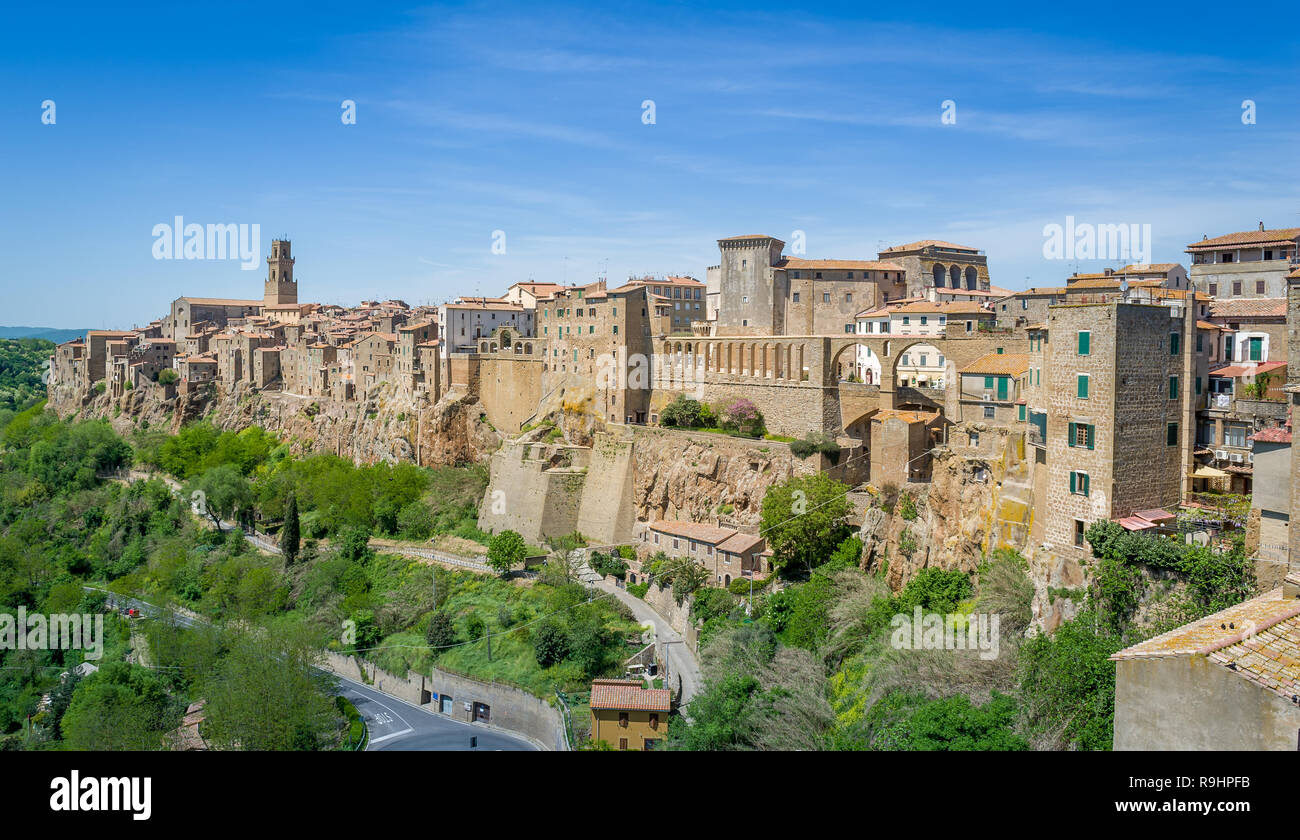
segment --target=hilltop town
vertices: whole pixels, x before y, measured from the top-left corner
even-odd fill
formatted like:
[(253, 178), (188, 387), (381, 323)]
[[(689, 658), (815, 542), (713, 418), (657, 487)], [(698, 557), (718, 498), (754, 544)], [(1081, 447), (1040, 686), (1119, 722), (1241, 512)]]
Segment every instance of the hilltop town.
[[(785, 242), (762, 234), (717, 239), (718, 262), (697, 277), (651, 276), (573, 285), (515, 282), (496, 297), (462, 297), (435, 307), (371, 300), (350, 308), (301, 302), (290, 241), (273, 241), (261, 300), (178, 296), (163, 317), (132, 330), (97, 330), (58, 346), (51, 362), (50, 405), (61, 414), (161, 420), (174, 430), (200, 416), (231, 429), (258, 422), (305, 450), (324, 449), (363, 462), (404, 460), (427, 465), (491, 461), (491, 479), (479, 510), (479, 526), (489, 534), (511, 529), (536, 542), (577, 532), (594, 544), (639, 546), (627, 580), (636, 584), (653, 553), (693, 559), (714, 587), (767, 578), (774, 565), (758, 520), (765, 491), (789, 478), (822, 472), (848, 485), (865, 566), (882, 569), (896, 590), (927, 566), (973, 573), (991, 550), (1012, 548), (1028, 559), (1035, 624), (1051, 632), (1080, 606), (1067, 595), (1091, 581), (1089, 530), (1097, 522), (1113, 522), (1129, 534), (1172, 535), (1210, 545), (1223, 534), (1216, 499), (1249, 497), (1245, 544), (1271, 612), (1300, 567), (1300, 543), (1287, 526), (1300, 495), (1291, 461), (1291, 407), (1300, 395), (1287, 358), (1300, 356), (1300, 228), (1268, 229), (1206, 236), (1186, 246), (1187, 263), (1138, 264), (1061, 278), (1061, 285), (1012, 291), (993, 285), (988, 256), (979, 248), (930, 239), (889, 247), (870, 259), (815, 259), (785, 255)], [(901, 490), (925, 504), (915, 522), (893, 522), (871, 500)], [(1187, 513), (1207, 515), (1189, 532)]]

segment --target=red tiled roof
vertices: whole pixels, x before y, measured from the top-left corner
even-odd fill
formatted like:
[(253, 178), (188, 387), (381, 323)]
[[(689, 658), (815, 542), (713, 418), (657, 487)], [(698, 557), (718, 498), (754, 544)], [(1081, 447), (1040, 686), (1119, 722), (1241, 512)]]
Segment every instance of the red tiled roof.
[(589, 707), (593, 709), (607, 709), (623, 711), (654, 711), (667, 712), (671, 710), (671, 693), (669, 689), (644, 689), (638, 680), (593, 680)]
[(1272, 362), (1263, 362), (1252, 364), (1240, 364), (1228, 365), (1209, 371), (1209, 375), (1223, 377), (1237, 377), (1249, 375), (1255, 375), (1272, 371), (1286, 366), (1285, 362), (1276, 361)]
[(1208, 238), (1189, 244), (1186, 249), (1188, 253), (1225, 247), (1280, 245), (1292, 244), (1300, 235), (1300, 228), (1284, 228), (1286, 229), (1256, 230), (1233, 233), (1214, 238)]
[(1287, 314), (1287, 302), (1285, 298), (1238, 298), (1240, 299), (1213, 300), (1209, 306), (1210, 317), (1228, 319), (1266, 317), (1285, 318)]
[(865, 270), (904, 271), (903, 267), (892, 262), (873, 260), (806, 259), (790, 257), (786, 257), (775, 264), (775, 268), (796, 269), (860, 269)]
[(671, 520), (660, 520), (649, 523), (648, 528), (672, 536), (682, 537), (716, 545), (730, 538), (736, 534), (736, 530), (701, 523)]
[(1261, 430), (1249, 436), (1249, 440), (1261, 442), (1278, 443), (1292, 443), (1292, 432), (1288, 429), (1281, 427), (1273, 427)]
[(968, 246), (958, 245), (947, 241), (929, 239), (891, 247), (879, 253), (903, 252), (922, 249), (928, 247), (935, 247), (945, 249), (963, 251), (976, 252), (979, 250)]

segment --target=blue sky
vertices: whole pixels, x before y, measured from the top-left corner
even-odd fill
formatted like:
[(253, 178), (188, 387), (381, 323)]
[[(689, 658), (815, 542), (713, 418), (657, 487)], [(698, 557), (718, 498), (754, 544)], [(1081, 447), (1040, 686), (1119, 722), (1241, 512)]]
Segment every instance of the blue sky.
[[(1300, 124), (1296, 103), (1300, 43), (1286, 35), (1287, 6), (1252, 3), (1244, 23), (1231, 6), (1104, 4), (957, 4), (824, 6), (817, 10), (755, 4), (456, 4), (421, 6), (265, 3), (110, 10), (96, 5), (9, 9), (0, 28), (1, 323), (69, 327), (131, 326), (160, 316), (179, 294), (260, 298), (263, 270), (241, 271), (236, 261), (155, 261), (152, 228), (181, 214), (188, 222), (261, 224), (263, 257), (272, 238), (286, 232), (294, 242), (302, 300), (348, 303), (375, 296), (436, 303), (461, 294), (497, 294), (519, 280), (590, 281), (606, 270), (616, 284), (632, 273), (688, 273), (700, 277), (717, 259), (716, 238), (740, 234), (807, 232), (807, 257), (873, 258), (880, 247), (929, 237), (986, 249), (995, 285), (1059, 285), (1076, 264), (1043, 259), (1043, 226), (1066, 221), (1151, 224), (1156, 261), (1186, 261), (1186, 242), (1255, 226), (1300, 226), (1296, 169)], [(356, 125), (339, 120), (344, 98), (357, 102)], [(56, 102), (56, 124), (41, 124), (41, 101)], [(956, 124), (940, 123), (942, 101), (956, 102)], [(1256, 102), (1257, 123), (1241, 123), (1244, 99)], [(505, 254), (491, 253), (495, 230), (505, 231)], [(655, 101), (655, 124), (641, 122), (646, 99)]]

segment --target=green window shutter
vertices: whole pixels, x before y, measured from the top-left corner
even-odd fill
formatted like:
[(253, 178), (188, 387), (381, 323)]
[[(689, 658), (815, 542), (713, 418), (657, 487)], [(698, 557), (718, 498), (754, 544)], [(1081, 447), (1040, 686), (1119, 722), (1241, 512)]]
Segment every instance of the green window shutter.
[(1082, 493), (1085, 497), (1089, 495), (1090, 483), (1090, 476), (1085, 473), (1081, 475), (1082, 481)]
[(1257, 337), (1249, 338), (1249, 356), (1250, 360), (1255, 362), (1262, 361), (1262, 339)]
[(1169, 399), (1177, 399), (1178, 397), (1179, 378), (1176, 376), (1171, 376), (1169, 379)]
[(1026, 418), (1026, 408), (1023, 404), (1018, 407), (1018, 420), (1023, 422)]
[(987, 390), (992, 390), (994, 386), (994, 377), (990, 376), (985, 376), (984, 381), (984, 388)]
[(1090, 355), (1090, 331), (1080, 331), (1078, 334), (1078, 355)]
[(1202, 392), (1202, 382), (1199, 376), (1195, 378), (1195, 394), (1199, 396)]
[(1170, 355), (1176, 355), (1179, 351), (1180, 337), (1178, 333), (1170, 333)]
[(997, 388), (997, 399), (1001, 401), (1007, 399), (1008, 389), (1008, 377), (998, 377)]
[(1076, 485), (1077, 487), (1077, 473), (1071, 470), (1070, 474), (1070, 493), (1073, 494), (1077, 492)]
[(1175, 446), (1178, 442), (1178, 423), (1170, 423), (1167, 427), (1167, 446)]
[(1077, 397), (1080, 399), (1087, 399), (1089, 392), (1089, 377), (1085, 373), (1077, 376)]
[(1095, 426), (1091, 424), (1086, 426), (1086, 445), (1089, 450), (1094, 450), (1095, 430)]
[(1068, 440), (1067, 442), (1069, 447), (1074, 447), (1076, 438), (1076, 428), (1077, 424), (1071, 421), (1068, 425)]

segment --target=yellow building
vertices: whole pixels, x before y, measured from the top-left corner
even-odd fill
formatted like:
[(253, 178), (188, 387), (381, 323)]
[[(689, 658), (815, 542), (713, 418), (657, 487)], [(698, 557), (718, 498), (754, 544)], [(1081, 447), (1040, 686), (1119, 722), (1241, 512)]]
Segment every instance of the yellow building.
[(591, 737), (594, 742), (604, 741), (619, 750), (632, 750), (647, 751), (655, 749), (666, 735), (668, 715), (671, 709), (671, 697), (669, 689), (645, 689), (639, 680), (598, 679), (593, 681), (590, 706), (592, 714)]

